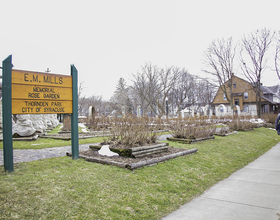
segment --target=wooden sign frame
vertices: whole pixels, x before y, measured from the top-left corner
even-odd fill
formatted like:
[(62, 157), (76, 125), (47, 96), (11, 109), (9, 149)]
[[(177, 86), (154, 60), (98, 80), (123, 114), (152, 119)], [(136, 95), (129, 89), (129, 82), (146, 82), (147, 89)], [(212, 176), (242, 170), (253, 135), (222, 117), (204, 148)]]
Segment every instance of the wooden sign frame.
[(78, 72), (75, 66), (71, 64), (71, 76), (36, 72), (31, 71), (17, 70), (12, 70), (12, 55), (9, 55), (2, 63), (2, 105), (3, 127), (3, 151), (4, 167), (5, 171), (12, 172), (13, 170), (13, 152), (12, 129), (12, 114), (71, 114), (71, 141), (72, 159), (79, 159), (78, 119)]

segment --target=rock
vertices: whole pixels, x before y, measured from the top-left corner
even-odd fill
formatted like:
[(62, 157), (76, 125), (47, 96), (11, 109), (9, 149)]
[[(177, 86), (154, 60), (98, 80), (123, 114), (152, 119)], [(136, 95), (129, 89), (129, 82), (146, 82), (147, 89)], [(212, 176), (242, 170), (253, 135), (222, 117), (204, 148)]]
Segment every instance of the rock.
[(54, 128), (58, 126), (59, 124), (59, 120), (57, 119), (57, 115), (55, 114), (51, 114), (50, 116), (49, 114), (49, 119), (52, 124), (53, 129)]
[(56, 114), (44, 114), (43, 116), (42, 114), (44, 125), (45, 125), (47, 129), (52, 129), (56, 127), (59, 123), (59, 119), (58, 121), (57, 116)]
[(13, 120), (13, 136), (18, 136), (25, 137), (33, 135), (35, 132), (42, 133), (49, 128), (50, 129), (52, 129), (56, 127), (59, 123), (58, 119), (56, 118), (56, 114), (47, 115), (37, 114), (31, 115), (27, 114), (24, 114), (20, 115), (16, 115), (16, 124)]
[(35, 130), (36, 128), (36, 132), (43, 133), (46, 129), (47, 128), (44, 123), (43, 120), (43, 116), (39, 114), (37, 115), (38, 114), (34, 114), (31, 118), (33, 127), (34, 127)]
[(13, 127), (13, 132), (12, 130), (13, 136), (19, 136), (24, 137), (33, 135), (36, 131), (37, 130), (33, 127), (32, 122), (30, 118), (30, 115), (16, 115), (17, 120)]

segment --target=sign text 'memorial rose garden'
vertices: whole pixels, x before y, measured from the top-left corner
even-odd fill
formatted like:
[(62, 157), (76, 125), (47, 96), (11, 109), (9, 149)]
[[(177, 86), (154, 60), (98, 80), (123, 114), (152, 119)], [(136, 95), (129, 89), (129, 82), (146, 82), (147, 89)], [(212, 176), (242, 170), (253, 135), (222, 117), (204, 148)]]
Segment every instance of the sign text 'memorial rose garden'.
[(34, 72), (19, 70), (12, 70), (12, 114), (61, 114), (72, 113), (72, 77), (70, 76), (53, 74)]

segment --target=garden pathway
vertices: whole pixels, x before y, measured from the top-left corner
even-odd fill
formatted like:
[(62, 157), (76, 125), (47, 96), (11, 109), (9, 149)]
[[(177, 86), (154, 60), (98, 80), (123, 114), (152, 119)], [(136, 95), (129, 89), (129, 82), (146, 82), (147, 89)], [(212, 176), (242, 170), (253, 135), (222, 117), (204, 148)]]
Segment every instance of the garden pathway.
[[(59, 157), (66, 156), (66, 152), (71, 152), (71, 146), (65, 146), (63, 147), (57, 147), (41, 149), (21, 149), (23, 150), (15, 149), (13, 151), (13, 155), (14, 163), (26, 162), (43, 159), (55, 157)], [(79, 145), (79, 150), (83, 151), (89, 149), (89, 144), (85, 144), (83, 145)], [(3, 150), (0, 150), (0, 165), (3, 165)]]

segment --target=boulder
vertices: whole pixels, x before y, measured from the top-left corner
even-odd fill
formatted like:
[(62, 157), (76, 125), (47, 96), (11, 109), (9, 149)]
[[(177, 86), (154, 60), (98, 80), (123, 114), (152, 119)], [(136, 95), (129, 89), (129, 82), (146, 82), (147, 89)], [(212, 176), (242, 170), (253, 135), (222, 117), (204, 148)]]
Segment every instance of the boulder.
[(16, 119), (17, 119), (16, 123), (13, 125), (13, 129), (12, 130), (13, 136), (19, 136), (23, 137), (30, 136), (35, 135), (33, 134), (37, 131), (36, 130), (33, 126), (30, 115), (16, 115)]

